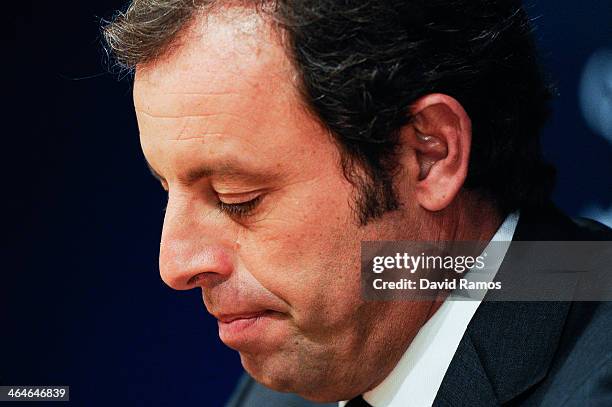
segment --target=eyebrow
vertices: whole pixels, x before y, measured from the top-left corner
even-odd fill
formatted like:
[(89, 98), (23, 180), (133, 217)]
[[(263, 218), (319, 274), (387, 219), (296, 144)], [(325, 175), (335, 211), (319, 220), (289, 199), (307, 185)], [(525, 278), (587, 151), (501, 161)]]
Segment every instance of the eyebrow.
[[(260, 181), (280, 176), (281, 175), (280, 170), (271, 174), (260, 172), (254, 172), (247, 169), (235, 160), (225, 160), (215, 168), (204, 166), (192, 169), (187, 173), (185, 177), (181, 178), (181, 182), (187, 185), (191, 185), (201, 179), (206, 177), (217, 176), (231, 177), (251, 180), (254, 181)], [(151, 173), (159, 182), (167, 184), (167, 181), (151, 166), (149, 162), (145, 160), (146, 163)]]

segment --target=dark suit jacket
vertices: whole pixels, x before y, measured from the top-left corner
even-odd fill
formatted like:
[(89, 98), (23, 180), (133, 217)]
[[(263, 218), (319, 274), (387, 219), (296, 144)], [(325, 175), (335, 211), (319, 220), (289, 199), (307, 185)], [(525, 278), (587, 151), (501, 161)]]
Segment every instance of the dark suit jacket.
[[(612, 407), (612, 302), (507, 302), (483, 301), (468, 326), (442, 382), (433, 406), (495, 406), (499, 405), (520, 406), (593, 406)], [(540, 211), (522, 211), (513, 240), (542, 241), (564, 240), (569, 241), (612, 240), (612, 230), (596, 222), (584, 219), (570, 220), (553, 207)], [(228, 404), (229, 407), (264, 406), (321, 406), (290, 394), (283, 394), (264, 388), (245, 375)], [(500, 273), (506, 262), (512, 262), (512, 247), (501, 265)], [(337, 406), (336, 402), (327, 406)]]

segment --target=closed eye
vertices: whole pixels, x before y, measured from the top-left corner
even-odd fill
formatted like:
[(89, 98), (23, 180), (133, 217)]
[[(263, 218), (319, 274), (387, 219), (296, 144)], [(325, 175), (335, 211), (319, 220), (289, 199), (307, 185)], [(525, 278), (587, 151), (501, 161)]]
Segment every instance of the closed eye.
[(258, 195), (258, 196), (248, 201), (236, 203), (227, 203), (220, 200), (218, 202), (218, 207), (220, 211), (234, 217), (246, 217), (252, 214), (258, 205), (261, 201), (263, 195)]

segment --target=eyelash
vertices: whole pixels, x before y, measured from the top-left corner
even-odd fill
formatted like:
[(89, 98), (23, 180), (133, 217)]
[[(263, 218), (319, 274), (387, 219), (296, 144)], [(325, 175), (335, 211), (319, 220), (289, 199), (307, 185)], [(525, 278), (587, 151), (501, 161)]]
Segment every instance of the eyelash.
[(234, 204), (228, 204), (218, 200), (218, 207), (220, 211), (234, 217), (246, 217), (252, 214), (254, 210), (260, 202), (262, 197), (260, 195), (253, 199), (248, 201)]

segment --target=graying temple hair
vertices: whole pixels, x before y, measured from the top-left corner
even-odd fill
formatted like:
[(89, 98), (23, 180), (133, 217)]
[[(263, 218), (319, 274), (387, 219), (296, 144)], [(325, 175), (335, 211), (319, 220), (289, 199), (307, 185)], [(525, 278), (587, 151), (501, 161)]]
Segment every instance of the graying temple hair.
[(156, 59), (166, 51), (181, 30), (196, 14), (198, 10), (214, 6), (215, 0), (133, 0), (125, 12), (117, 12), (112, 21), (105, 24), (102, 30), (107, 52), (121, 67), (129, 69), (134, 68), (137, 64), (149, 62)]

